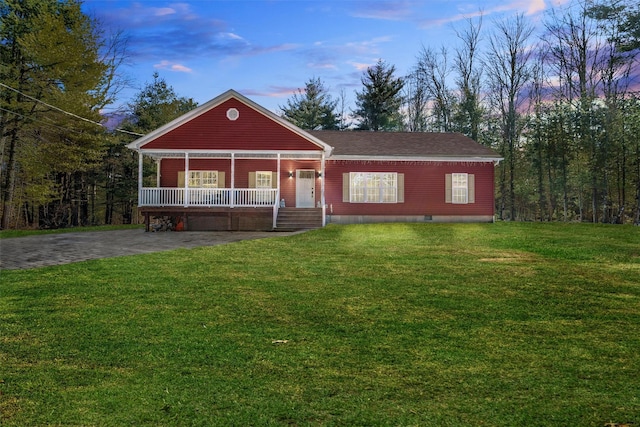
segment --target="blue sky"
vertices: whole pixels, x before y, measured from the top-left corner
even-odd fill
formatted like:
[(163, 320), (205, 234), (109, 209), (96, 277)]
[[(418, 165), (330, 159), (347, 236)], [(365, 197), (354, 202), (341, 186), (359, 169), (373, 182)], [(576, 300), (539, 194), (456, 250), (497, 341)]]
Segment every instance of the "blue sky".
[(491, 0), (469, 1), (452, 0), (396, 1), (351, 0), (298, 1), (276, 0), (254, 1), (243, 0), (155, 1), (85, 0), (83, 10), (100, 21), (110, 31), (122, 30), (128, 39), (129, 63), (122, 69), (132, 80), (136, 88), (122, 92), (118, 103), (125, 103), (157, 72), (182, 96), (189, 97), (201, 104), (229, 89), (234, 89), (267, 108), (276, 111), (312, 77), (320, 77), (335, 97), (344, 88), (349, 106), (353, 107), (355, 91), (361, 89), (361, 77), (366, 68), (381, 59), (395, 66), (399, 77), (410, 71), (422, 47), (457, 46), (454, 28), (464, 28), (466, 19), (475, 17), (483, 11), (483, 30), (491, 31), (491, 21), (522, 12), (538, 24), (549, 8), (563, 4), (567, 0)]

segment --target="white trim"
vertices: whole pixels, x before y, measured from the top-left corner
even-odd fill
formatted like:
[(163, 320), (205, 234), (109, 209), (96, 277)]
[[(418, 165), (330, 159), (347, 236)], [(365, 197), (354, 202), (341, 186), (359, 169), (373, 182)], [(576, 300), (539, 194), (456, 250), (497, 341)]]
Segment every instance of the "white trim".
[(264, 150), (260, 151), (252, 150), (203, 150), (189, 149), (185, 150), (165, 149), (155, 149), (147, 151), (143, 149), (137, 150), (148, 157), (171, 157), (180, 158), (184, 157), (187, 153), (199, 158), (226, 159), (230, 159), (232, 155), (239, 155), (241, 159), (265, 159), (270, 158), (275, 160), (279, 154), (283, 159), (304, 160), (320, 160), (325, 152), (315, 151), (299, 151), (289, 150), (285, 151), (279, 150)]
[(272, 225), (273, 229), (277, 229), (277, 220), (280, 203), (281, 185), (281, 157), (279, 152), (277, 155), (277, 191), (276, 202), (273, 207), (273, 212)]
[(235, 154), (274, 155), (280, 154), (284, 155), (288, 154), (299, 155), (316, 155), (318, 159), (321, 155), (321, 151), (309, 150), (237, 150), (239, 149), (231, 150), (226, 150), (220, 149), (216, 150), (196, 149), (152, 149), (148, 150), (142, 149), (140, 151), (147, 155), (150, 153), (168, 153), (183, 154), (187, 153), (192, 154), (224, 154), (228, 155)]
[[(235, 157), (234, 153), (231, 153), (231, 187), (232, 193), (235, 188)], [(234, 207), (235, 200), (231, 200), (230, 203), (231, 203), (231, 207)]]
[(276, 188), (280, 191), (281, 185), (280, 187), (281, 181), (280, 183), (281, 177), (281, 158), (279, 153), (277, 156), (277, 186)]
[(161, 187), (161, 160), (163, 159), (156, 159), (156, 185), (157, 187)]
[(429, 156), (420, 156), (410, 157), (400, 156), (396, 157), (392, 156), (385, 156), (343, 155), (337, 155), (326, 159), (329, 161), (335, 160), (350, 161), (404, 161), (443, 162), (498, 162), (504, 159), (503, 158), (493, 157), (467, 157)]
[(226, 112), (226, 116), (228, 120), (233, 121), (237, 120), (239, 117), (239, 111), (235, 108), (229, 108)]

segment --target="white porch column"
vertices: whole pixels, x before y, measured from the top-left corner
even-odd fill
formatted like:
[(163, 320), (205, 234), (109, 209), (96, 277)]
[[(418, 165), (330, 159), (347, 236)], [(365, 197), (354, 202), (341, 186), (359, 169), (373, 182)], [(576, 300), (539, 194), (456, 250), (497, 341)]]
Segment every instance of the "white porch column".
[(277, 187), (276, 198), (275, 203), (273, 209), (273, 223), (272, 225), (274, 229), (277, 227), (277, 221), (278, 211), (280, 203), (281, 175), (281, 155), (279, 152), (277, 155)]
[(185, 184), (184, 193), (184, 206), (188, 208), (189, 202), (189, 153), (185, 153), (185, 181), (184, 186)]
[[(280, 193), (281, 185), (281, 155), (279, 152), (277, 155), (277, 184), (278, 196)], [(279, 200), (276, 201), (279, 203)]]
[(161, 187), (161, 160), (163, 159), (156, 159), (156, 187), (159, 188)]
[(326, 224), (326, 212), (325, 191), (325, 181), (326, 177), (325, 164), (325, 154), (323, 150), (321, 161), (321, 196), (322, 218), (322, 226), (324, 227)]
[(139, 158), (138, 159), (139, 166), (138, 173), (138, 205), (140, 206), (142, 200), (143, 178), (143, 155), (141, 151), (138, 151)]
[(229, 203), (232, 208), (234, 207), (235, 201), (235, 153), (231, 153), (231, 190)]

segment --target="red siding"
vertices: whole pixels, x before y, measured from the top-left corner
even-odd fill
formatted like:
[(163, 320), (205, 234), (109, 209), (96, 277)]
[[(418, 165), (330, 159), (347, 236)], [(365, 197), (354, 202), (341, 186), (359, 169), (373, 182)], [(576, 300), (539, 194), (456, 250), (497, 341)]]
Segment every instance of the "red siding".
[[(178, 175), (178, 171), (185, 171), (185, 163), (184, 159), (165, 158), (161, 160), (161, 176), (160, 187), (177, 187)], [(231, 180), (230, 174), (231, 170), (230, 161), (223, 159), (190, 159), (189, 164), (190, 170), (210, 170), (225, 171), (225, 186), (230, 186)]]
[[(296, 169), (312, 169), (320, 172), (321, 165), (319, 161), (304, 161), (282, 160), (280, 181), (281, 189), (281, 198), (284, 198), (287, 206), (293, 207), (296, 203), (295, 197), (296, 193), (295, 176)], [(277, 171), (277, 159), (235, 159), (235, 188), (248, 188), (249, 184), (248, 180), (249, 172), (260, 171)], [(225, 172), (225, 188), (231, 187), (231, 161), (227, 159), (190, 159), (189, 166), (190, 170), (216, 170)], [(185, 170), (184, 159), (162, 159), (161, 164), (161, 187), (177, 187), (177, 180), (178, 172)], [(316, 179), (316, 204), (320, 199), (320, 180)], [(294, 178), (289, 178), (289, 171), (293, 172)]]
[[(325, 198), (329, 208), (327, 213), (338, 215), (494, 215), (494, 165), (490, 163), (408, 162), (336, 161), (327, 160), (325, 178)], [(404, 203), (383, 204), (371, 203), (344, 203), (342, 198), (343, 172), (393, 172), (404, 173)], [(463, 204), (445, 203), (445, 177), (446, 173), (469, 173), (475, 175), (475, 203)], [(320, 161), (304, 161), (282, 160), (280, 181), (281, 189), (281, 198), (285, 198), (286, 206), (295, 207), (296, 200), (295, 169), (312, 169), (320, 172)], [(247, 188), (249, 171), (277, 171), (277, 159), (236, 159), (235, 164), (235, 188)], [(217, 170), (225, 172), (225, 187), (231, 187), (231, 162), (227, 159), (191, 159), (189, 163), (190, 170)], [(184, 170), (184, 159), (163, 159), (161, 163), (161, 187), (177, 187), (177, 173)], [(316, 178), (316, 203), (320, 201), (321, 193), (321, 180)], [(289, 179), (290, 170), (295, 177)]]
[[(270, 118), (235, 99), (230, 99), (173, 130), (144, 145), (142, 149), (200, 149), (243, 150), (322, 150), (318, 146), (298, 135)], [(226, 113), (229, 108), (236, 108), (239, 112), (239, 118), (234, 121), (227, 119)]]
[[(494, 215), (494, 167), (491, 162), (483, 163), (416, 162), (334, 161), (328, 160), (327, 165), (325, 197), (329, 208), (327, 213), (337, 215)], [(369, 203), (344, 203), (342, 198), (343, 172), (393, 172), (404, 173), (404, 203), (385, 204)], [(445, 203), (445, 177), (446, 173), (469, 173), (475, 175), (475, 203), (465, 204), (457, 204)]]

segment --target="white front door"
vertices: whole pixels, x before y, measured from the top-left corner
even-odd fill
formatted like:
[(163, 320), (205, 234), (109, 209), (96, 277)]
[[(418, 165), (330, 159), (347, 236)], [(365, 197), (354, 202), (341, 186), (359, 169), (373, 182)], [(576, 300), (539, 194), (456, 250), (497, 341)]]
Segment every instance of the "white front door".
[(315, 170), (296, 170), (296, 208), (310, 208), (314, 207), (315, 199)]

